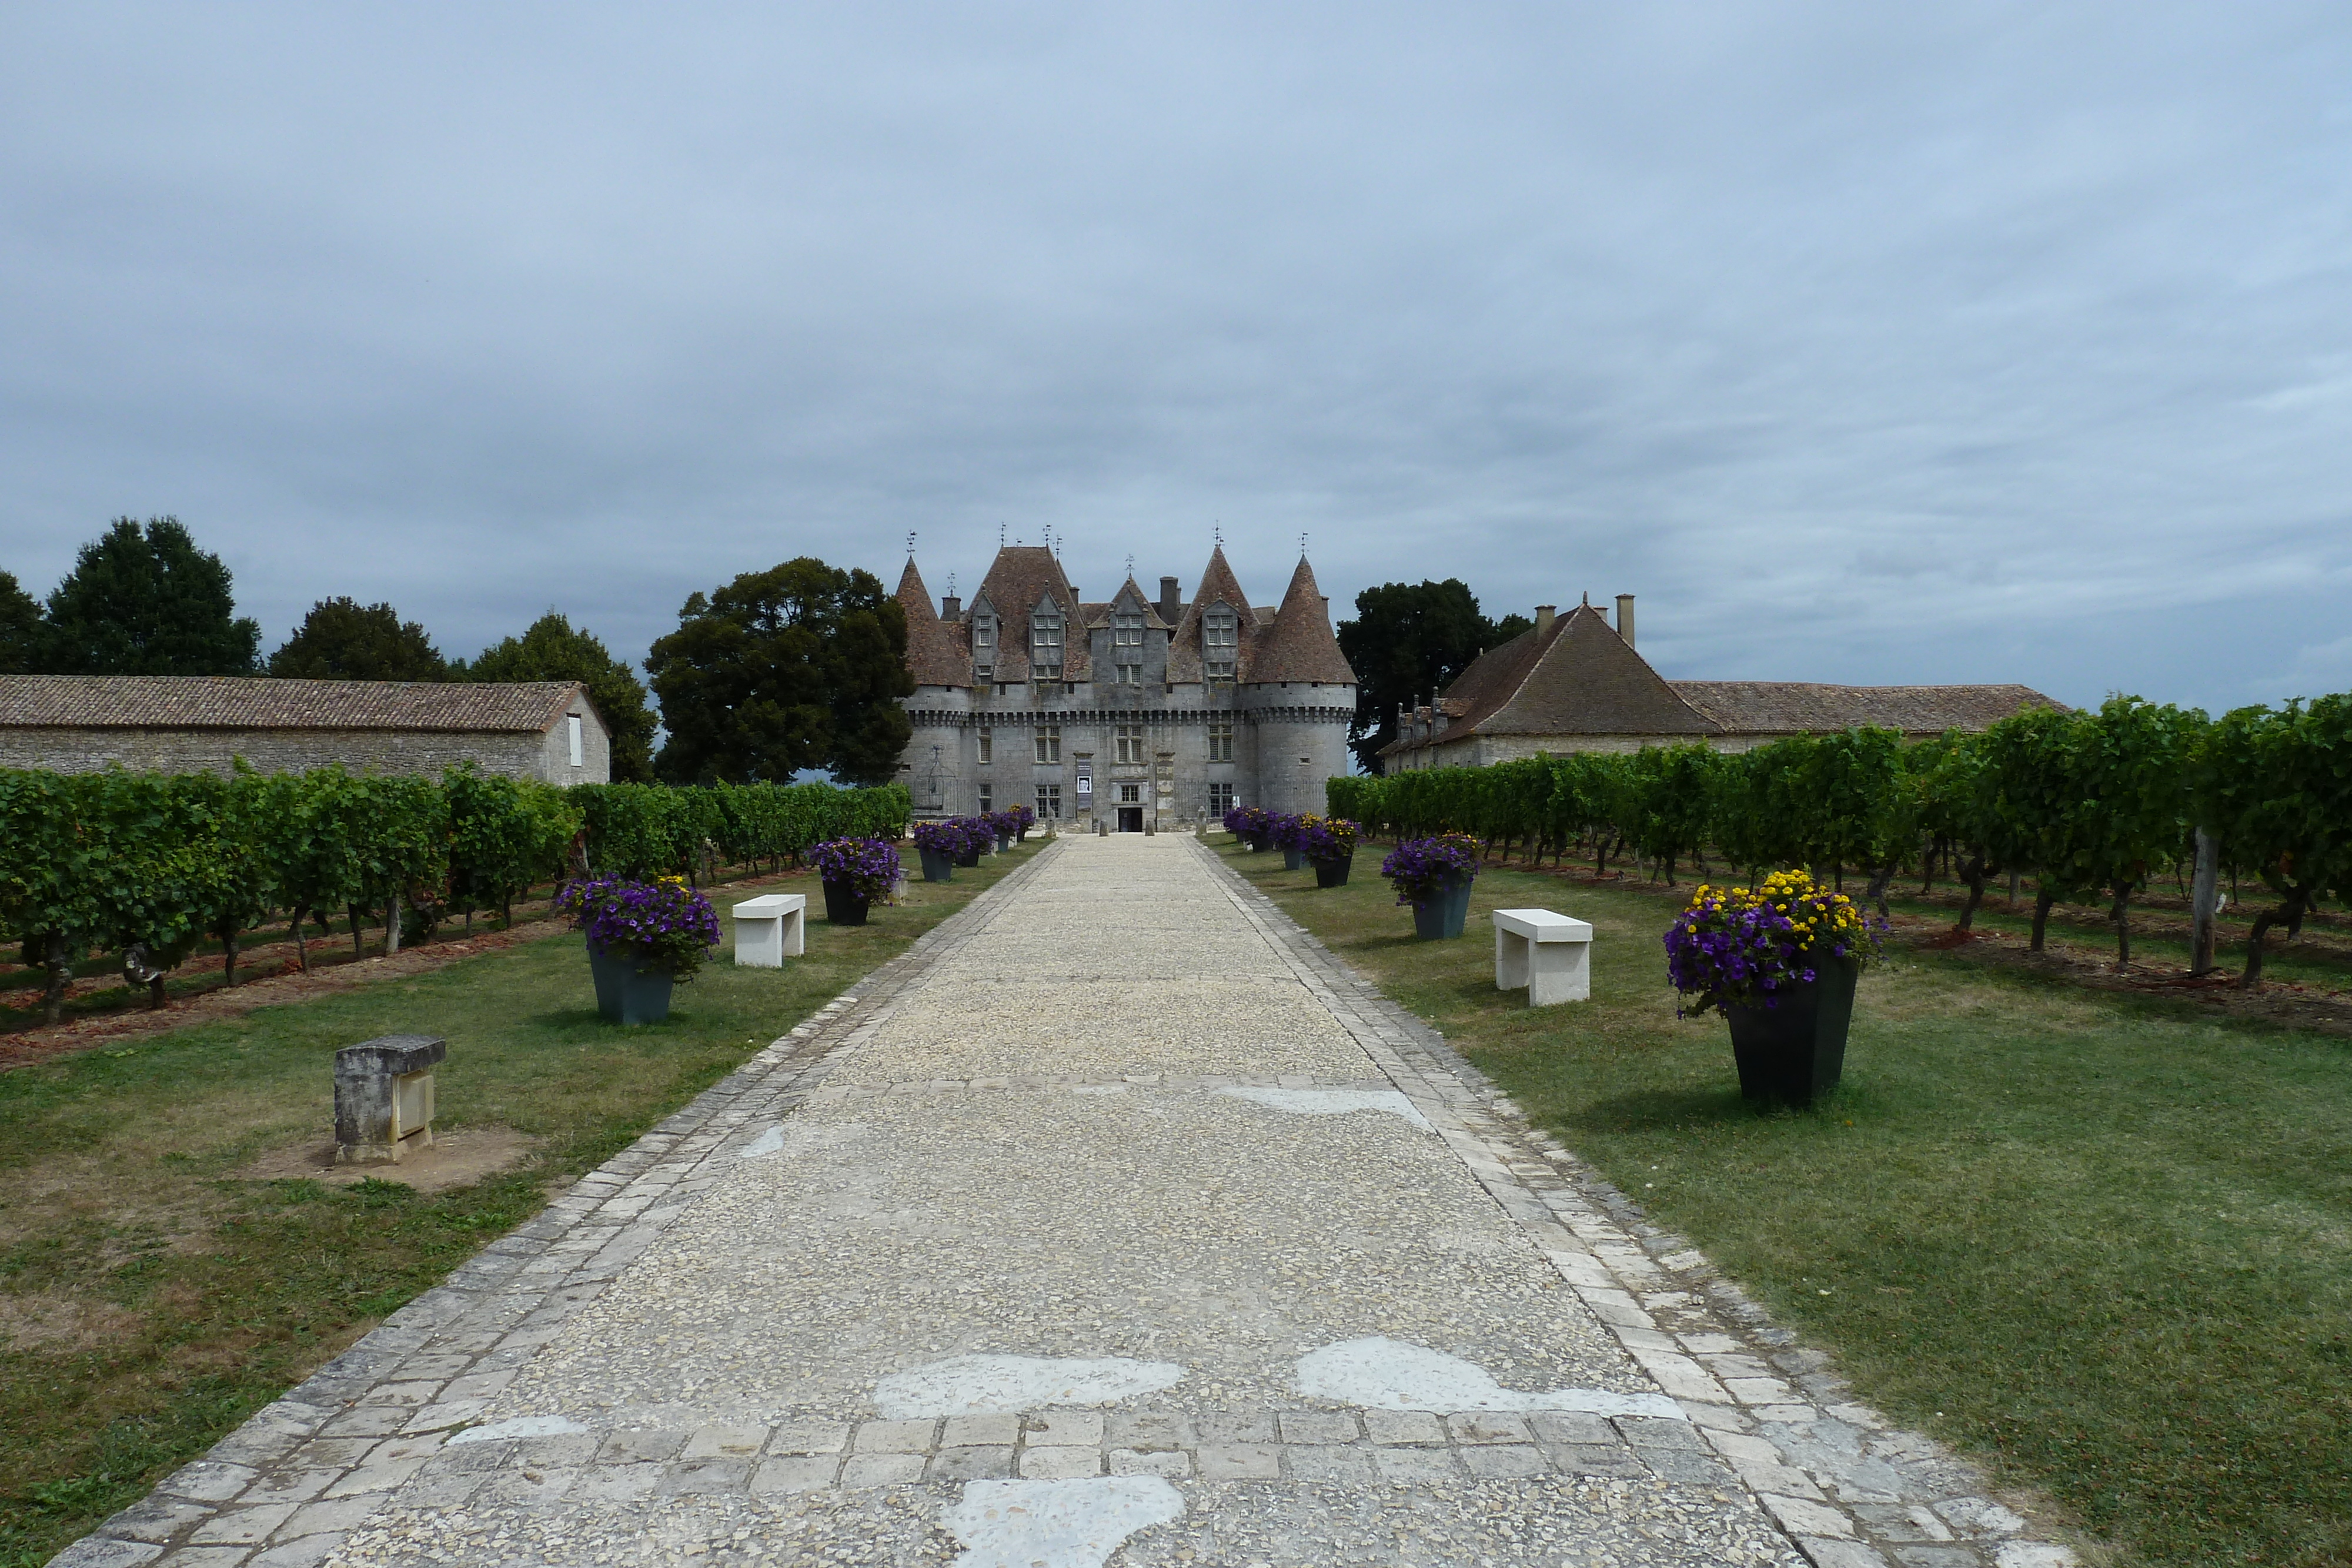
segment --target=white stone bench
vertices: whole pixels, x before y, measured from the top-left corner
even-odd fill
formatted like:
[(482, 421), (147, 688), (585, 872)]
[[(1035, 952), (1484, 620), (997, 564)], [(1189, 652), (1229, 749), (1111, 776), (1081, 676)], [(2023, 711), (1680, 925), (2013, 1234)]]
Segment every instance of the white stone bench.
[(1492, 915), (1496, 932), (1496, 983), (1498, 989), (1527, 988), (1530, 1007), (1589, 999), (1591, 927), (1589, 923), (1540, 908), (1494, 910)]
[(731, 906), (735, 924), (735, 962), (740, 966), (781, 967), (785, 958), (803, 955), (806, 895), (776, 894), (760, 896)]

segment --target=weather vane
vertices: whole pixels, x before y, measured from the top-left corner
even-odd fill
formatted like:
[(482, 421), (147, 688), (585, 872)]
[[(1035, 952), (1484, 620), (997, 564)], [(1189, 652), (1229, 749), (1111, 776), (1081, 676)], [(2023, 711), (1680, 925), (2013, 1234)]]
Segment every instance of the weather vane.
[(1299, 541), (1302, 556), (1306, 554), (1307, 549), (1308, 535), (1306, 531), (1302, 531), (1299, 536)]
[(1131, 552), (1125, 557), (1126, 573), (1129, 578), (1132, 580), (1135, 559)]
[(915, 552), (916, 540), (918, 536), (916, 530), (908, 530), (907, 537), (907, 549), (910, 559)]
[(1000, 520), (1000, 550), (1004, 547), (1006, 538), (1007, 526), (1004, 522)]
[(948, 582), (948, 593), (950, 597), (955, 597), (957, 593), (957, 573), (951, 570)]
[(1213, 539), (1220, 549), (1222, 545), (1222, 532), (1221, 520), (1213, 527)]

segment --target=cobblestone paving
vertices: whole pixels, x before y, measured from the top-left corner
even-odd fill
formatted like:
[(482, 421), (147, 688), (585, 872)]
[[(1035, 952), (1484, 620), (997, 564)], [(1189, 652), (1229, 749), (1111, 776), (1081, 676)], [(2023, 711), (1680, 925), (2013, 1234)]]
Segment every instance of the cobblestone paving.
[(1891, 1429), (1678, 1239), (1655, 1231), (1444, 1047), (1186, 838), (1066, 839), (769, 1050), (57, 1562), (68, 1564), (250, 1565), (725, 1562), (1073, 1565), (1170, 1563), (1815, 1564), (1817, 1568), (2042, 1568), (2071, 1563), (1925, 1438)]

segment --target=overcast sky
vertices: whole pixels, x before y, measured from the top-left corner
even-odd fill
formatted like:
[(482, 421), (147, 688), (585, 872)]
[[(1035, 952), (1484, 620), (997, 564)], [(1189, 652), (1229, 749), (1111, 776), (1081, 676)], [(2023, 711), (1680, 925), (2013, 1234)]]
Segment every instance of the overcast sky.
[(1216, 527), (1254, 597), (1278, 598), (1303, 533), (1336, 612), (1369, 583), (1460, 575), (1491, 612), (1637, 592), (1640, 644), (1667, 675), (1863, 682), (2022, 681), (2074, 703), (2121, 690), (2216, 708), (2352, 685), (2352, 13), (2336, 4), (1381, 6), (58, 5), (0, 3), (0, 564), (41, 595), (112, 516), (174, 513), (225, 559), (273, 647), (320, 596), (388, 600), (462, 655), (559, 606), (636, 658), (693, 591), (802, 553), (897, 577), (910, 528), (933, 591), (976, 581), (998, 537), (1060, 536), (1070, 577), (1101, 598), (1125, 570), (1196, 583)]

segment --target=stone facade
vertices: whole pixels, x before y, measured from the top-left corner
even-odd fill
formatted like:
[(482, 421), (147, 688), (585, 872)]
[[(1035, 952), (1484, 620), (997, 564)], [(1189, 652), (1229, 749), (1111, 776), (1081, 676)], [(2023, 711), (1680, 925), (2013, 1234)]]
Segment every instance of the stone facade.
[(264, 773), (301, 771), (339, 763), (354, 773), (438, 774), (448, 766), (470, 761), (486, 773), (558, 784), (609, 781), (610, 734), (578, 683), (376, 683), (222, 678), (26, 676), (0, 678), (0, 767), (74, 773), (118, 766), (133, 771), (227, 773), (238, 759)]
[(2063, 707), (2046, 695), (2021, 685), (1854, 686), (1808, 683), (1666, 681), (1635, 651), (1632, 638), (1633, 595), (1619, 596), (1620, 629), (1611, 627), (1606, 612), (1586, 603), (1561, 616), (1550, 606), (1537, 606), (1534, 629), (1481, 656), (1431, 703), (1399, 709), (1396, 739), (1381, 752), (1384, 771), (1489, 765), (1546, 754), (1635, 752), (1645, 747), (1700, 742), (1723, 752), (1742, 752), (1795, 734), (1829, 733), (1864, 726), (1892, 728), (1915, 740), (1953, 730), (1973, 733), (2027, 707)]
[(1043, 817), (1130, 831), (1213, 821), (1228, 803), (1289, 811), (1321, 810), (1325, 779), (1349, 770), (1345, 737), (1355, 703), (1355, 677), (1333, 637), (1327, 603), (1303, 558), (1279, 607), (1253, 607), (1217, 549), (1192, 601), (1181, 600), (1176, 578), (1162, 578), (1159, 597), (1148, 598), (1131, 577), (1105, 602), (1081, 601), (1049, 550), (1026, 546), (1003, 549), (969, 605), (951, 596), (935, 606), (911, 559), (898, 591), (909, 622), (908, 664), (918, 690), (902, 701), (915, 727), (899, 768), (919, 817), (955, 815), (1027, 804)]

